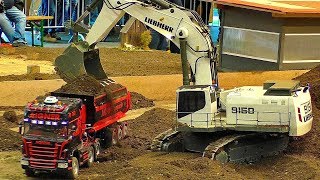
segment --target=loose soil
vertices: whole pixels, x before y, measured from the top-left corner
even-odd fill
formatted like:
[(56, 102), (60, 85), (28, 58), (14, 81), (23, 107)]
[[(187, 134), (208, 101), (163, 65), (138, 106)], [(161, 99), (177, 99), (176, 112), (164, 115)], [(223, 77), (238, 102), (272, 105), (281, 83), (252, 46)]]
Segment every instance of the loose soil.
[[(102, 93), (106, 93), (109, 98), (115, 94), (112, 92), (123, 88), (123, 86), (117, 83), (111, 83), (107, 85), (103, 86), (100, 82), (93, 77), (88, 75), (83, 75), (64, 85), (59, 89), (53, 92), (72, 94), (84, 95), (93, 96), (98, 96), (104, 94)], [(135, 92), (131, 92), (131, 97), (132, 101), (131, 105), (131, 109), (136, 109), (150, 107), (154, 106), (154, 104), (153, 100), (147, 98), (140, 94)], [(123, 94), (127, 92), (125, 91), (118, 91)], [(116, 94), (119, 95), (117, 92)]]
[(143, 96), (143, 95), (136, 92), (130, 92), (131, 94), (131, 109), (135, 109), (151, 107), (155, 106), (155, 102), (154, 104), (153, 100), (147, 98)]
[(100, 84), (98, 80), (97, 80), (93, 77), (88, 75), (84, 75), (78, 77), (72, 81), (67, 83), (68, 84), (64, 85), (59, 89), (54, 92), (62, 93), (73, 94), (84, 95), (93, 96), (97, 96), (101, 95), (105, 91), (104, 87)]
[(289, 148), (288, 149), (289, 153), (307, 154), (311, 154), (318, 158), (320, 158), (320, 121), (319, 122), (320, 114), (320, 66), (319, 66), (304, 74), (294, 79), (298, 80), (303, 84), (311, 83), (310, 84), (311, 88), (310, 91), (313, 104), (313, 109), (312, 109), (314, 117), (313, 121), (313, 125), (311, 130), (309, 133), (302, 137), (297, 138), (298, 140), (291, 143)]
[[(112, 77), (117, 76), (143, 76), (159, 74), (181, 74), (181, 69), (180, 54), (172, 54), (167, 52), (154, 50), (155, 51), (123, 51), (117, 48), (100, 48), (100, 55), (101, 63), (107, 75)], [(7, 48), (0, 48), (0, 54), (8, 55), (12, 56), (21, 57), (26, 60), (47, 61), (54, 62), (57, 56), (61, 55), (66, 48), (52, 48), (30, 47), (20, 47), (22, 48), (8, 50)]]
[(315, 105), (319, 110), (320, 108), (320, 66), (317, 67), (313, 69), (308, 72), (305, 73), (300, 76), (296, 77), (295, 79), (300, 81), (303, 85), (306, 85), (308, 82), (311, 87), (310, 92), (311, 92), (312, 100), (315, 104)]
[[(201, 158), (201, 154), (191, 153), (176, 153), (150, 152), (150, 147), (153, 137), (171, 127), (175, 119), (175, 112), (164, 109), (156, 108), (146, 112), (138, 118), (129, 121), (129, 128), (130, 132), (129, 137), (121, 141), (120, 145), (112, 147), (105, 151), (94, 165), (88, 169), (81, 169), (80, 175), (80, 179), (86, 179), (90, 176), (90, 179), (316, 179), (320, 177), (320, 171), (319, 169), (320, 161), (315, 159), (319, 150), (315, 149), (318, 144), (302, 139), (296, 140), (290, 144), (290, 149), (296, 150), (286, 152), (278, 156), (263, 159), (262, 161), (255, 164), (244, 164), (240, 165), (228, 163), (224, 164), (205, 158)], [(310, 148), (315, 150), (307, 150), (295, 142), (302, 142)], [(314, 116), (319, 117), (319, 113)]]
[[(4, 151), (17, 150), (20, 148), (21, 142), (21, 135), (18, 133), (10, 130), (10, 128), (13, 128), (18, 126), (18, 123), (16, 122), (11, 122), (6, 119), (2, 116), (0, 116), (0, 151)], [(18, 117), (17, 115), (17, 119), (22, 119), (23, 117), (23, 115), (19, 115)]]
[[(146, 112), (141, 116), (129, 121), (129, 128), (130, 132), (129, 137), (125, 139), (117, 146), (111, 148), (102, 153), (97, 163), (94, 163), (92, 167), (80, 169), (80, 179), (320, 179), (320, 142), (319, 138), (320, 124), (318, 120), (320, 116), (319, 110), (314, 106), (313, 110), (314, 118), (312, 131), (303, 137), (297, 138), (291, 142), (289, 148), (285, 153), (274, 157), (263, 159), (260, 163), (246, 165), (224, 164), (204, 158), (199, 157), (202, 155), (195, 153), (161, 153), (150, 152), (149, 148), (152, 140), (156, 135), (170, 128), (175, 120), (175, 112), (164, 109), (156, 108)], [(168, 57), (166, 52), (122, 52), (117, 49), (101, 49), (102, 64), (110, 76), (120, 76), (123, 71), (125, 75), (147, 75), (161, 73), (176, 74), (180, 74), (180, 58), (177, 54), (177, 62), (169, 53)], [(0, 151), (9, 149), (18, 150), (20, 143), (20, 135), (7, 129), (18, 125), (0, 119), (1, 124), (0, 131)], [(19, 163), (20, 154), (13, 151), (9, 151), (10, 155), (15, 153), (15, 156), (4, 160), (0, 158), (0, 161), (5, 167), (15, 167), (16, 171), (12, 168), (10, 170), (11, 175), (1, 176), (9, 171), (0, 167), (0, 177), (5, 179), (21, 176), (21, 169)], [(27, 47), (13, 53), (18, 54), (39, 53), (42, 57), (34, 57), (35, 60), (48, 60), (53, 61), (57, 55), (62, 53), (63, 50), (56, 49), (52, 50), (48, 48), (35, 48)], [(311, 90), (313, 99), (317, 99), (319, 94), (313, 91), (320, 76), (316, 74), (317, 70), (314, 70), (299, 77), (302, 83), (310, 82), (312, 86)], [(249, 73), (234, 73), (225, 87), (234, 86), (243, 83), (248, 83), (246, 79), (239, 83), (239, 81), (235, 82), (240, 77), (246, 77)], [(257, 85), (257, 79), (251, 77), (248, 85)], [(265, 75), (262, 73), (255, 73), (259, 78)], [(10, 110), (2, 106), (3, 111)], [(275, 80), (278, 72), (274, 72)], [(161, 62), (156, 62), (161, 58), (163, 58)], [(166, 83), (162, 83), (161, 86), (166, 86)], [(13, 107), (17, 109), (24, 107)], [(133, 93), (133, 100), (136, 95)]]

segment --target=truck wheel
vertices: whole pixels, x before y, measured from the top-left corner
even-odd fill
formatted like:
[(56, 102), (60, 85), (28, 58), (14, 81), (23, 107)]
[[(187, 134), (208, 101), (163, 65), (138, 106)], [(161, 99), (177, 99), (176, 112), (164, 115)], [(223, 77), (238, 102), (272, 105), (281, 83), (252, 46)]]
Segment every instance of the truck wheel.
[(122, 138), (124, 138), (128, 136), (128, 123), (122, 123)]
[(71, 170), (67, 172), (67, 176), (72, 179), (76, 179), (78, 177), (79, 169), (79, 163), (77, 158), (76, 157), (72, 157), (72, 170)]
[(96, 146), (95, 150), (94, 153), (95, 151), (94, 157), (94, 161), (97, 161), (98, 157), (98, 156), (100, 153), (100, 149), (101, 147), (99, 142)]
[(85, 165), (87, 167), (91, 167), (93, 163), (95, 158), (94, 157), (94, 148), (91, 146), (90, 146), (88, 154), (88, 160)]
[(106, 129), (102, 130), (102, 137), (101, 135), (102, 140), (100, 141), (101, 143), (101, 147), (103, 148), (107, 148), (112, 146), (112, 141), (113, 133), (110, 128), (104, 128)]
[(26, 170), (25, 168), (25, 173), (27, 177), (35, 177), (35, 172), (32, 170), (28, 168)]
[(118, 140), (121, 141), (119, 140), (123, 139), (123, 132), (122, 127), (123, 126), (119, 125), (117, 127), (117, 132)]

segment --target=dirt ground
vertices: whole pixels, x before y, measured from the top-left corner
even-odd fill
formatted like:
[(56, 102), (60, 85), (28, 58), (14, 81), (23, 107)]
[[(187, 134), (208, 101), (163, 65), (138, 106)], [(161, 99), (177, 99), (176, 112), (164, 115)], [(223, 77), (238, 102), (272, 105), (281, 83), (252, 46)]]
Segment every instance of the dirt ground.
[[(116, 76), (112, 79), (125, 86), (131, 91), (138, 92), (134, 96), (133, 101), (140, 101), (141, 97), (150, 98), (147, 104), (155, 104), (156, 108), (136, 109), (143, 115), (128, 120), (130, 133), (128, 138), (124, 139), (119, 145), (106, 150), (92, 167), (80, 169), (80, 179), (320, 179), (320, 147), (319, 130), (320, 124), (319, 120), (320, 112), (315, 105), (313, 109), (314, 117), (314, 123), (312, 131), (305, 136), (298, 138), (291, 142), (286, 152), (278, 156), (264, 159), (260, 162), (253, 164), (238, 165), (234, 164), (224, 164), (204, 158), (200, 154), (190, 153), (160, 153), (150, 152), (149, 147), (152, 140), (157, 134), (170, 128), (175, 118), (175, 113), (170, 104), (175, 101), (175, 90), (181, 83), (179, 55), (174, 55), (163, 52), (123, 52), (116, 49), (101, 49), (101, 57), (103, 66), (110, 76)], [(56, 89), (64, 84), (59, 80), (25, 81), (24, 77), (20, 78), (14, 72), (10, 80), (5, 72), (0, 79), (0, 96), (0, 112), (7, 111), (12, 109), (21, 111), (26, 100), (34, 98), (35, 94), (40, 95)], [(219, 73), (220, 85), (226, 89), (246, 85), (261, 85), (266, 79), (291, 79), (298, 76), (302, 83), (311, 83), (313, 99), (315, 103), (319, 100), (317, 88), (320, 77), (319, 69), (300, 76), (307, 71), (261, 72), (225, 73)], [(8, 129), (18, 126), (9, 122), (0, 117), (0, 148), (0, 175), (0, 179), (21, 179), (26, 178), (18, 162), (21, 155), (19, 151), (20, 135)], [(45, 64), (51, 64), (55, 57), (61, 53), (63, 49), (29, 48), (18, 48), (13, 52), (0, 50), (0, 61), (5, 57), (16, 57), (22, 53), (25, 61), (45, 61)]]

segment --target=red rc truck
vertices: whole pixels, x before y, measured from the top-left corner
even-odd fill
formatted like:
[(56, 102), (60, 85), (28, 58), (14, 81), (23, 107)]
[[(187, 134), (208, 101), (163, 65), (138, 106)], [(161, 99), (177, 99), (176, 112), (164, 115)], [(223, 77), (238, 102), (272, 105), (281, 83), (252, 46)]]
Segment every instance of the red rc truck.
[(126, 88), (121, 86), (118, 89), (96, 96), (71, 94), (54, 92), (49, 96), (44, 99), (35, 100), (26, 106), (24, 118), (20, 131), (23, 136), (22, 155), (21, 164), (27, 176), (35, 176), (37, 172), (57, 172), (65, 175), (70, 178), (78, 177), (79, 167), (83, 165), (88, 167), (96, 160), (101, 148), (105, 148), (109, 147), (113, 144), (117, 144), (119, 140), (126, 136), (128, 128), (126, 123), (122, 123), (118, 122), (125, 114), (129, 110), (131, 102), (131, 97)]

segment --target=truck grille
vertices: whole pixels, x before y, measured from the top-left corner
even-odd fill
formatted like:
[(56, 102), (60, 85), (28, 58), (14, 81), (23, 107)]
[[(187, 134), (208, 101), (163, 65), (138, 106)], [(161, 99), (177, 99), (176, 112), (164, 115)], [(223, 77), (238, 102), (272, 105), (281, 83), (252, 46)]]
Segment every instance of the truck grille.
[(53, 144), (51, 143), (47, 145), (48, 144), (37, 144), (34, 142), (27, 142), (29, 158), (29, 163), (31, 168), (40, 169), (53, 169), (57, 168), (57, 161), (59, 154), (60, 145), (56, 143)]

